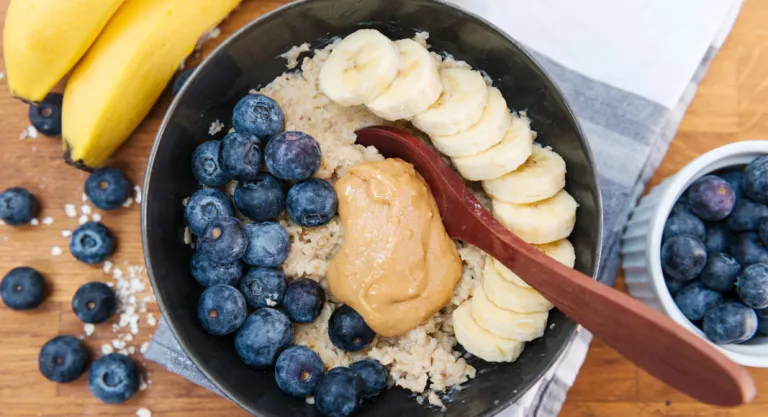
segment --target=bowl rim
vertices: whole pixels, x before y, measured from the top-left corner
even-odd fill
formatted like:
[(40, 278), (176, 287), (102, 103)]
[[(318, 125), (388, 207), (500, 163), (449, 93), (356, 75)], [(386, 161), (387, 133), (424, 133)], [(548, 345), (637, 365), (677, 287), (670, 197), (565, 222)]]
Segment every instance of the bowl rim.
[(647, 235), (647, 247), (651, 249), (646, 252), (646, 258), (651, 277), (651, 283), (664, 313), (688, 331), (692, 332), (709, 343), (732, 360), (742, 365), (753, 367), (768, 367), (768, 356), (751, 354), (744, 352), (745, 345), (736, 344), (718, 345), (709, 341), (701, 330), (690, 322), (683, 314), (677, 306), (666, 285), (661, 265), (661, 242), (664, 226), (675, 203), (692, 182), (702, 176), (730, 166), (740, 165), (736, 160), (743, 158), (744, 164), (748, 163), (747, 158), (752, 158), (755, 153), (768, 155), (768, 140), (752, 140), (733, 143), (716, 148), (691, 161), (676, 174), (667, 180), (656, 202), (656, 206), (650, 224), (650, 231)]
[[(454, 10), (490, 28), (519, 50), (522, 55), (532, 63), (533, 70), (548, 84), (555, 97), (560, 100), (567, 116), (573, 121), (576, 136), (580, 139), (584, 154), (589, 166), (594, 185), (597, 223), (595, 227), (597, 246), (593, 248), (592, 279), (597, 280), (602, 270), (602, 262), (604, 226), (604, 214), (601, 188), (598, 178), (594, 155), (580, 122), (566, 98), (562, 90), (534, 56), (522, 45), (501, 28), (475, 13), (445, 0), (425, 0)], [(187, 89), (198, 75), (198, 69), (208, 65), (232, 43), (251, 28), (288, 10), (302, 6), (315, 0), (294, 0), (259, 16), (247, 23), (230, 35), (203, 59), (190, 76), (188, 80), (173, 99), (165, 113), (151, 149), (144, 177), (144, 194), (148, 196), (152, 185), (150, 180), (158, 151), (169, 124), (179, 105), (180, 101)], [(208, 371), (203, 361), (191, 352), (186, 340), (174, 321), (168, 318), (165, 313), (168, 309), (162, 295), (157, 290), (157, 278), (154, 273), (152, 254), (147, 249), (149, 245), (147, 229), (149, 198), (144, 198), (141, 205), (141, 225), (142, 245), (147, 272), (158, 305), (169, 328), (184, 352), (203, 375), (228, 399), (250, 413), (254, 411), (221, 387), (213, 376)], [(544, 377), (573, 342), (577, 334), (581, 332), (582, 327), (577, 323), (557, 351), (554, 359), (544, 366), (539, 375), (525, 390), (520, 390), (507, 401), (490, 404), (488, 410), (483, 416), (492, 416), (515, 403)]]

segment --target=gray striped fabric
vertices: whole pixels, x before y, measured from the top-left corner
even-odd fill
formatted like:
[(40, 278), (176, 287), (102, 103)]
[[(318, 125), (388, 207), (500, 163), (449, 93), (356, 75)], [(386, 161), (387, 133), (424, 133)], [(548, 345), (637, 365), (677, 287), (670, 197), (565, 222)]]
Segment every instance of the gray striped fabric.
[[(664, 156), (686, 109), (690, 103), (701, 80), (718, 50), (718, 46), (712, 46), (704, 58), (685, 92), (674, 109), (668, 109), (656, 103), (577, 73), (540, 54), (534, 53), (536, 59), (558, 83), (576, 113), (595, 154), (604, 205), (605, 229), (603, 268), (599, 279), (606, 284), (613, 284), (618, 268), (618, 241), (621, 230), (632, 206)], [(585, 357), (591, 337), (589, 332), (582, 330), (558, 363), (520, 402), (501, 412), (500, 417), (553, 417), (557, 415)], [(183, 352), (166, 323), (162, 320), (145, 357), (161, 364), (169, 370), (211, 390), (217, 390), (200, 372)]]

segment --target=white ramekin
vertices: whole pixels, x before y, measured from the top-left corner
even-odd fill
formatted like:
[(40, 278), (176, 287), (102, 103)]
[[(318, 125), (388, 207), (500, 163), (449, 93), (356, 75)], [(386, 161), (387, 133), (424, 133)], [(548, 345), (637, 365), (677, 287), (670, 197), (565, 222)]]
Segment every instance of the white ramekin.
[[(687, 320), (677, 307), (665, 284), (660, 261), (661, 238), (664, 226), (670, 212), (679, 197), (693, 181), (704, 175), (727, 167), (745, 165), (760, 156), (768, 155), (768, 141), (746, 141), (731, 144), (715, 149), (692, 161), (675, 175), (666, 179), (643, 197), (633, 211), (624, 232), (621, 245), (622, 265), (630, 294), (635, 298), (665, 313), (684, 328), (706, 339), (702, 331)], [(768, 337), (762, 336), (743, 344), (715, 345), (716, 347), (734, 361), (745, 366), (758, 367), (768, 367)]]

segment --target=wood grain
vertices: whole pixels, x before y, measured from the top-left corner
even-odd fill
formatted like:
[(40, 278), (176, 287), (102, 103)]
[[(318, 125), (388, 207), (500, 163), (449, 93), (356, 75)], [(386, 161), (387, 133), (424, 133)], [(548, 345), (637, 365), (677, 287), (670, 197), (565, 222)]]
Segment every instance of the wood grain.
[[(73, 316), (69, 303), (76, 288), (84, 282), (110, 279), (99, 269), (87, 267), (74, 261), (66, 250), (67, 240), (61, 236), (61, 229), (73, 229), (78, 223), (64, 215), (63, 204), (80, 204), (84, 175), (62, 163), (60, 142), (40, 136), (36, 139), (20, 141), (19, 134), (28, 126), (26, 106), (11, 98), (4, 82), (0, 82), (0, 143), (4, 144), (0, 158), (0, 189), (16, 185), (28, 187), (40, 197), (44, 206), (40, 218), (52, 216), (54, 224), (18, 229), (0, 228), (0, 274), (17, 265), (29, 265), (40, 269), (52, 285), (52, 296), (34, 313), (15, 313), (0, 305), (0, 415), (12, 417), (42, 416), (47, 417), (92, 416), (133, 416), (139, 407), (150, 409), (155, 417), (224, 417), (247, 415), (231, 403), (151, 363), (142, 365), (152, 382), (151, 386), (122, 406), (102, 405), (89, 394), (84, 379), (63, 386), (45, 381), (36, 370), (38, 349), (45, 341), (59, 334), (83, 335), (82, 327)], [(768, 77), (765, 70), (768, 66), (768, 0), (747, 0), (733, 33), (718, 56), (682, 124), (680, 132), (652, 183), (672, 174), (696, 156), (720, 145), (737, 140), (768, 138)], [(684, 417), (754, 417), (768, 415), (768, 395), (759, 395), (751, 405), (737, 409), (723, 409), (704, 406), (670, 389), (636, 368), (597, 340), (562, 412), (563, 417), (648, 417), (653, 416)], [(116, 155), (112, 164), (125, 169), (130, 178), (140, 184), (151, 144), (170, 97), (166, 93), (131, 139)], [(142, 265), (138, 206), (104, 215), (104, 222), (119, 236), (120, 244), (115, 259), (117, 264)], [(227, 36), (256, 16), (287, 2), (283, 0), (248, 0), (222, 27), (222, 37), (203, 46), (202, 54), (207, 53)], [(114, 337), (110, 328), (102, 325), (85, 341), (94, 350)], [(768, 393), (768, 370), (751, 370), (761, 393)], [(139, 341), (147, 340), (153, 329), (142, 322)], [(4, 19), (9, 0), (0, 0), (0, 22)], [(53, 245), (59, 245), (66, 253), (57, 257), (50, 256)], [(192, 66), (199, 61), (199, 57), (189, 62)]]

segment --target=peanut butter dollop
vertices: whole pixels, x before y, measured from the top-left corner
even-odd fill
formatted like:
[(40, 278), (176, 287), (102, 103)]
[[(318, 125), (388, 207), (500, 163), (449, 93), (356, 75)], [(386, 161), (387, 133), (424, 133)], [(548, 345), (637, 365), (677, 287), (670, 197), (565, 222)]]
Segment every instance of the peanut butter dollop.
[(400, 335), (416, 327), (447, 304), (462, 273), (462, 266), (455, 242), (447, 235), (436, 204), (427, 184), (411, 165), (399, 159), (387, 159), (383, 161), (362, 163), (353, 167), (336, 182), (335, 186), (339, 199), (339, 214), (343, 225), (344, 239), (341, 249), (332, 259), (327, 272), (329, 288), (334, 297), (355, 309), (372, 329), (382, 336), (389, 337)]

